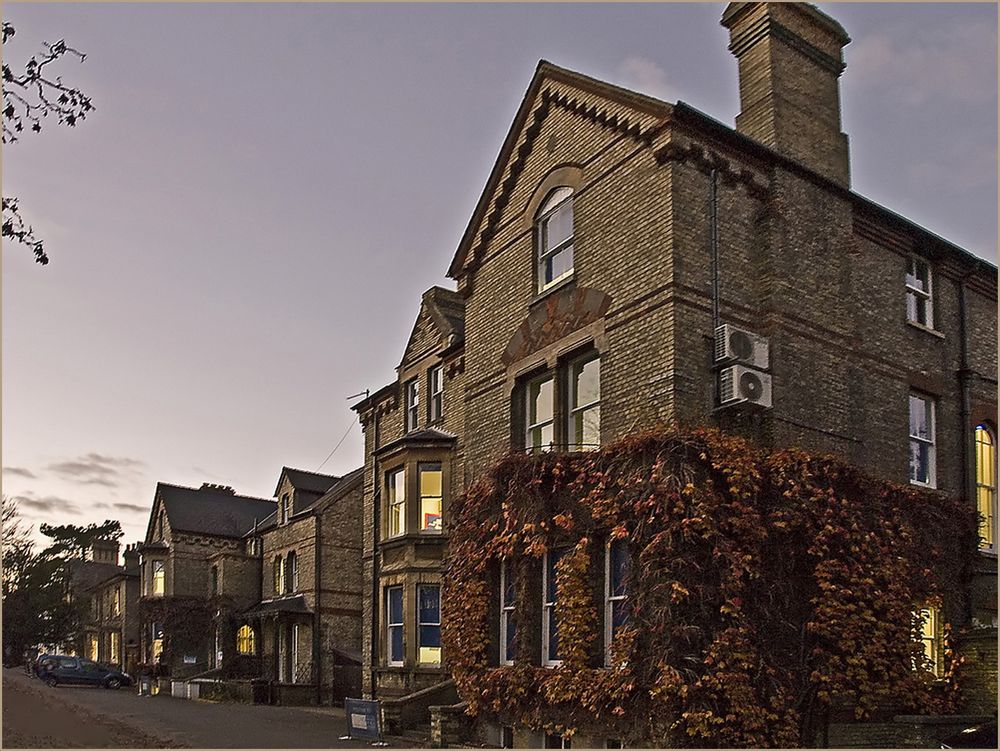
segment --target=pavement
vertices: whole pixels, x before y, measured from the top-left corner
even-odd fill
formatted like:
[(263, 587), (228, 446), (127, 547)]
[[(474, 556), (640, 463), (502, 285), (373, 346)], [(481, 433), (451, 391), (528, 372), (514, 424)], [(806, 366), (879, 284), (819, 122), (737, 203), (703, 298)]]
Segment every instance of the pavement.
[[(335, 707), (291, 707), (239, 704), (180, 699), (167, 696), (141, 697), (132, 689), (108, 690), (103, 688), (62, 686), (52, 688), (26, 675), (21, 668), (4, 668), (3, 673), (3, 748), (371, 748), (367, 741), (339, 739), (347, 731), (344, 709)], [(406, 741), (389, 738), (390, 748), (407, 747)]]

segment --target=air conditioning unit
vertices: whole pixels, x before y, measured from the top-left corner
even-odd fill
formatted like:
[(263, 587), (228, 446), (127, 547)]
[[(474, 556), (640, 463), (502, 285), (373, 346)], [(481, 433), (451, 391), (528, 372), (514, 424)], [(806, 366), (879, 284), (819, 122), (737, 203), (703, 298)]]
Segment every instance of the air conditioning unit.
[(742, 365), (734, 365), (721, 370), (719, 374), (719, 382), (720, 406), (728, 406), (738, 404), (751, 404), (764, 408), (772, 408), (772, 394), (771, 375)]
[(758, 369), (765, 370), (769, 369), (769, 341), (767, 337), (724, 323), (715, 330), (715, 362), (722, 362), (735, 361)]

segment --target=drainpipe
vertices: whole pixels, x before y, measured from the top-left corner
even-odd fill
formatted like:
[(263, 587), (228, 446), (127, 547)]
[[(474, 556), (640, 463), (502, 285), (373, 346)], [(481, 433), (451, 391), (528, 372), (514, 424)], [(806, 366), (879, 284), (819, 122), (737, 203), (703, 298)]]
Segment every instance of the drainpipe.
[(717, 168), (713, 166), (710, 172), (710, 199), (709, 210), (710, 232), (711, 268), (711, 293), (712, 323), (713, 327), (712, 334), (714, 339), (716, 329), (721, 325), (719, 306), (720, 293), (719, 288), (720, 279), (718, 237), (718, 204), (717, 195), (718, 173)]
[(322, 705), (322, 668), (321, 629), (321, 598), (322, 594), (320, 573), (322, 566), (321, 526), (321, 516), (318, 509), (314, 509), (315, 529), (314, 562), (314, 586), (315, 590), (313, 628), (313, 661), (315, 673), (316, 695), (316, 706)]
[(378, 658), (379, 593), (379, 555), (378, 546), (380, 534), (380, 484), (377, 469), (378, 465), (375, 453), (379, 445), (379, 430), (378, 407), (376, 403), (373, 408), (373, 438), (372, 461), (373, 498), (372, 563), (373, 577), (372, 581), (370, 667), (371, 699), (376, 699), (377, 666)]
[[(962, 438), (963, 493), (967, 503), (974, 505), (975, 492), (974, 433), (971, 429), (971, 381), (973, 373), (969, 365), (968, 354), (969, 350), (968, 335), (968, 313), (966, 295), (966, 281), (971, 275), (971, 271), (959, 280), (960, 366), (957, 374), (960, 388), (960, 419)], [(967, 591), (963, 593), (963, 614), (965, 624), (972, 623), (972, 610), (971, 593)]]

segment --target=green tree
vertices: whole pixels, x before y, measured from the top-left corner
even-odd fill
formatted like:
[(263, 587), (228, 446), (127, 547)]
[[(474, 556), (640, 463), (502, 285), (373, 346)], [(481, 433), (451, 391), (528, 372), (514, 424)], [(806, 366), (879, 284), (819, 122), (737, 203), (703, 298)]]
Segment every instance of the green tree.
[(119, 521), (115, 520), (106, 520), (100, 524), (92, 523), (86, 526), (68, 524), (55, 526), (44, 523), (40, 525), (39, 530), (42, 534), (52, 539), (52, 544), (42, 552), (44, 556), (63, 558), (85, 558), (92, 547), (94, 542), (100, 540), (118, 540), (124, 535)]
[[(63, 83), (61, 77), (51, 75), (47, 69), (65, 55), (75, 56), (82, 62), (86, 56), (60, 40), (54, 43), (43, 42), (43, 51), (31, 57), (16, 75), (5, 60), (2, 65), (3, 93), (3, 120), (2, 141), (5, 145), (15, 143), (26, 128), (36, 133), (41, 131), (43, 119), (53, 116), (59, 124), (74, 126), (85, 118), (94, 108), (90, 99), (81, 90)], [(17, 197), (3, 195), (2, 200), (2, 238), (8, 238), (29, 247), (34, 253), (36, 262), (45, 265), (48, 261), (42, 240), (35, 235), (32, 227), (23, 221)], [(16, 33), (13, 24), (2, 22), (2, 40), (5, 45)]]

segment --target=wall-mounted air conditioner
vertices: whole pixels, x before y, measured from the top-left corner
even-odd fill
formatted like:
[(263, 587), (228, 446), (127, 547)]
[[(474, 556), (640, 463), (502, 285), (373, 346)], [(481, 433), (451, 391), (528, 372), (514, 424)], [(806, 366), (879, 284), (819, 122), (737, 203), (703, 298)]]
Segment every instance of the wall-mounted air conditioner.
[(767, 337), (736, 327), (730, 324), (723, 324), (715, 330), (715, 359), (716, 363), (725, 362), (736, 362), (766, 371), (769, 367), (769, 341)]
[(764, 408), (772, 408), (772, 388), (770, 375), (757, 370), (740, 365), (734, 365), (723, 369), (719, 373), (719, 386), (720, 406), (727, 406), (739, 404), (751, 404)]

